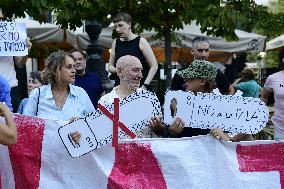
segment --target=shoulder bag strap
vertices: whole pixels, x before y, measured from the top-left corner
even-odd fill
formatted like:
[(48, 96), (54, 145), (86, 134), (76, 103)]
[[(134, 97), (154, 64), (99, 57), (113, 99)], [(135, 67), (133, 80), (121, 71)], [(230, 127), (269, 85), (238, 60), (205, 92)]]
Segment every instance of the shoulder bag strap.
[(36, 117), (38, 113), (38, 109), (40, 97), (40, 88), (38, 88), (39, 92), (37, 104), (36, 113)]

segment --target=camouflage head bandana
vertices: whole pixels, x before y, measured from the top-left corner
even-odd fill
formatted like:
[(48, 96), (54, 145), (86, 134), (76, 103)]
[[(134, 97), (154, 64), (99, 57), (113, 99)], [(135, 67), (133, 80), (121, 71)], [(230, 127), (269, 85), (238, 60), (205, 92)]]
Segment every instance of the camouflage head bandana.
[(217, 74), (217, 70), (216, 66), (212, 63), (208, 61), (204, 60), (194, 60), (185, 70), (179, 71), (176, 73), (179, 75), (183, 78), (186, 79), (193, 79), (198, 78), (205, 79), (213, 81), (215, 81), (216, 76)]

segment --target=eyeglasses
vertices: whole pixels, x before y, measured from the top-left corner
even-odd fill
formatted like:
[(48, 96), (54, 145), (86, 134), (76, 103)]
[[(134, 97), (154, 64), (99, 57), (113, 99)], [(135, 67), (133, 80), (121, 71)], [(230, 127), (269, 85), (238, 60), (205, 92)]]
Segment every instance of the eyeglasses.
[(207, 53), (208, 51), (209, 53), (209, 49), (197, 49), (198, 52), (201, 53), (204, 51)]

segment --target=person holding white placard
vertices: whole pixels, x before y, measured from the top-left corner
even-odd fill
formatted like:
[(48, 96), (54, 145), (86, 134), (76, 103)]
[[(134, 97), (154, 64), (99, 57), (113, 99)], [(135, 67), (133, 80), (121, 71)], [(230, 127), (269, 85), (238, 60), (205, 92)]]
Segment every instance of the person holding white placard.
[[(217, 72), (216, 66), (210, 62), (205, 60), (195, 60), (185, 69), (177, 72), (178, 75), (185, 80), (186, 91), (192, 92), (196, 94), (197, 92), (210, 93), (212, 92), (216, 85), (215, 80)], [(210, 133), (210, 129), (202, 129), (198, 128), (184, 127), (185, 123), (180, 118), (176, 118), (171, 125), (167, 127), (163, 126), (165, 128), (167, 128), (167, 135), (170, 137), (188, 137), (200, 135), (206, 135)], [(165, 125), (160, 118), (154, 117), (150, 123), (150, 127), (157, 128), (162, 127), (161, 125)]]
[[(141, 79), (143, 78), (142, 70), (143, 70), (142, 64), (138, 58), (134, 56), (127, 55), (119, 58), (116, 65), (117, 73), (117, 74), (119, 78), (120, 84), (114, 88), (111, 92), (103, 96), (99, 101), (100, 104), (104, 105), (111, 104), (114, 102), (114, 98), (117, 98), (122, 99), (136, 92), (137, 91), (138, 92), (143, 90), (145, 89), (139, 88)], [(162, 135), (162, 132), (164, 128), (161, 129), (161, 128), (157, 126), (155, 127), (151, 127), (152, 131), (156, 134)], [(138, 133), (138, 137), (145, 137), (142, 133)]]
[[(114, 87), (112, 91), (109, 93), (101, 97), (99, 101), (99, 104), (106, 106), (113, 103), (115, 98), (119, 98), (121, 100), (130, 95), (136, 92), (139, 92), (145, 89), (139, 88), (141, 79), (142, 79), (142, 65), (140, 61), (137, 57), (129, 55), (127, 55), (119, 58), (116, 64), (117, 74), (119, 78), (120, 83), (118, 86)], [(71, 136), (74, 142), (79, 142), (81, 135), (80, 133), (76, 132), (74, 132)], [(148, 137), (143, 133), (149, 133), (149, 128), (147, 128), (143, 131), (139, 131), (136, 136), (140, 138), (144, 137)], [(166, 128), (159, 129), (160, 124), (159, 126), (158, 123), (156, 127), (151, 127), (152, 131), (156, 133), (164, 130)]]
[[(217, 69), (215, 65), (208, 61), (204, 60), (195, 60), (185, 69), (177, 72), (178, 75), (185, 80), (186, 84), (186, 91), (195, 93), (199, 92), (206, 93), (211, 93), (216, 85), (215, 80), (217, 73)], [(169, 137), (189, 137), (201, 135), (206, 135), (210, 133), (218, 139), (229, 140), (235, 140), (236, 137), (239, 140), (244, 140), (249, 135), (243, 134), (239, 134), (235, 136), (231, 139), (230, 136), (219, 129), (203, 129), (197, 128), (185, 127), (185, 123), (180, 118), (176, 118), (172, 124), (167, 127), (167, 133)], [(158, 125), (165, 125), (160, 118), (154, 117), (150, 123), (150, 127), (162, 127)]]
[[(14, 112), (16, 112), (19, 105), (21, 101), (20, 92), (18, 85), (18, 81), (16, 77), (16, 73), (15, 66), (18, 68), (23, 68), (25, 65), (27, 61), (28, 57), (28, 55), (26, 56), (0, 56), (0, 75), (2, 75), (8, 82), (11, 88), (11, 100)], [(27, 38), (27, 44), (28, 50), (29, 52), (32, 46), (32, 43), (31, 43), (29, 38)]]
[[(217, 73), (217, 69), (215, 65), (208, 61), (204, 60), (194, 60), (188, 67), (187, 69), (180, 71), (177, 73), (180, 77), (184, 79), (186, 83), (186, 91), (190, 91), (196, 94), (198, 92), (207, 93), (211, 93), (215, 87), (216, 85), (215, 81)], [(184, 122), (179, 118), (178, 117), (168, 129), (168, 132), (169, 136), (176, 137), (188, 137), (200, 135), (205, 135), (210, 133), (210, 129), (203, 129), (187, 127), (184, 127)]]
[[(18, 68), (23, 68), (25, 65), (27, 61), (28, 57), (28, 55), (24, 56), (11, 56), (7, 55), (9, 56), (0, 56), (0, 75), (2, 75), (8, 82), (11, 88), (11, 101), (13, 109), (12, 111), (16, 113), (18, 107), (22, 99), (20, 89), (18, 85), (18, 79), (17, 81), (15, 66)], [(27, 37), (26, 40), (26, 46), (28, 50), (28, 52), (31, 50), (32, 44), (29, 37)], [(1, 14), (0, 15), (0, 22), (7, 22), (8, 20), (3, 13)]]
[(112, 104), (114, 100), (114, 98), (117, 98), (122, 99), (134, 93), (134, 92), (144, 90), (141, 88), (139, 88), (141, 79), (142, 79), (142, 69), (143, 71), (142, 65), (139, 59), (134, 56), (127, 55), (119, 58), (116, 64), (117, 74), (119, 78), (120, 83), (118, 86), (114, 87), (112, 91), (109, 93), (101, 97), (99, 101), (99, 103), (104, 105), (108, 104)]

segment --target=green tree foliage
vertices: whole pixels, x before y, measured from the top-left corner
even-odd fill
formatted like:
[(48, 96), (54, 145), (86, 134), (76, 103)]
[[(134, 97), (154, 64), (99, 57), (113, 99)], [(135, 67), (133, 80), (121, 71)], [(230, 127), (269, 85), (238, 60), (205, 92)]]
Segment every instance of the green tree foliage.
[(270, 0), (268, 4), (268, 12), (275, 13), (273, 14), (282, 13), (284, 12), (284, 1), (282, 0)]
[(284, 32), (284, 1), (282, 0), (270, 0), (266, 9), (267, 10), (260, 13), (262, 14), (259, 14), (259, 18), (257, 23), (255, 25), (254, 31), (255, 31), (260, 34), (267, 36), (268, 41), (269, 40), (283, 34)]
[[(271, 39), (280, 35), (284, 34), (284, 27), (283, 23), (284, 19), (284, 1), (282, 0), (273, 0), (269, 2), (268, 7), (268, 12), (273, 15), (273, 19), (276, 20), (276, 25), (273, 23), (267, 24), (268, 29), (264, 32), (269, 36), (269, 39)], [(269, 51), (266, 53), (265, 62), (265, 67), (269, 68), (278, 67), (279, 59), (278, 61), (278, 56), (279, 52), (276, 50), (277, 51)], [(271, 28), (272, 24), (276, 27)], [(270, 28), (269, 26), (270, 24)]]
[[(258, 15), (263, 16), (265, 11), (264, 7), (255, 4), (254, 0), (121, 0), (117, 1), (111, 0), (31, 0), (1, 0), (0, 6), (7, 17), (18, 16), (22, 16), (25, 11), (36, 20), (45, 21), (43, 16), (46, 11), (53, 11), (57, 17), (57, 23), (64, 28), (68, 27), (72, 29), (82, 25), (82, 20), (96, 20), (102, 23), (106, 27), (111, 21), (111, 17), (115, 15), (118, 11), (128, 12), (133, 17), (137, 32), (141, 32), (144, 29), (149, 30), (153, 28), (157, 31), (159, 36), (163, 36), (165, 41), (165, 52), (166, 60), (165, 64), (169, 65), (171, 61), (171, 42), (175, 37), (171, 35), (173, 30), (182, 28), (183, 24), (189, 24), (192, 20), (196, 20), (201, 26), (201, 31), (205, 32), (209, 35), (225, 37), (228, 40), (236, 40), (237, 38), (234, 32), (236, 28), (241, 27), (249, 31), (255, 26), (259, 19)], [(167, 74), (168, 78), (167, 81), (170, 82), (171, 76)], [(169, 73), (166, 69), (164, 73)]]
[[(259, 20), (255, 25), (254, 32), (263, 35), (267, 36), (267, 41), (268, 41), (283, 34), (284, 34), (284, 1), (282, 0), (270, 0), (267, 7), (267, 11), (261, 12), (263, 13), (259, 15)], [(265, 67), (269, 68), (278, 67), (278, 61), (279, 63), (278, 56), (278, 50), (270, 50), (272, 51), (267, 51), (266, 54), (264, 61), (265, 61)], [(249, 55), (252, 56), (254, 55)], [(256, 54), (255, 57), (256, 59)]]
[(162, 35), (166, 29), (174, 30), (182, 28), (183, 23), (187, 24), (194, 20), (201, 24), (203, 32), (206, 32), (210, 35), (227, 37), (225, 38), (232, 40), (236, 39), (236, 35), (234, 33), (235, 28), (241, 26), (249, 30), (253, 28), (255, 23), (258, 21), (257, 15), (264, 10), (264, 7), (256, 5), (253, 0), (229, 0), (220, 2), (220, 0), (193, 0), (189, 1), (179, 0), (144, 0), (140, 1), (136, 0), (122, 0), (118, 1), (106, 0), (95, 1), (87, 0), (80, 0), (76, 1), (70, 0), (63, 0), (53, 2), (48, 0), (49, 5), (48, 8), (56, 13), (58, 23), (65, 27), (69, 25), (72, 29), (82, 24), (82, 20), (91, 20), (95, 19), (100, 22), (108, 24), (111, 20), (108, 15), (114, 16), (119, 11), (129, 12), (133, 17), (138, 29), (140, 32), (144, 29), (149, 30), (153, 28)]
[(137, 26), (138, 32), (144, 29), (149, 30), (153, 28), (162, 35), (168, 30), (173, 30), (183, 28), (183, 23), (188, 24), (193, 20), (197, 20), (201, 27), (202, 32), (207, 32), (208, 35), (221, 36), (231, 40), (237, 39), (234, 32), (235, 28), (240, 27), (246, 28), (246, 30), (251, 30), (259, 19), (258, 16), (265, 12), (263, 6), (258, 5), (252, 0), (201, 0), (190, 0), (186, 1), (182, 0), (122, 0), (118, 1), (108, 0), (47, 0), (1, 0), (0, 6), (7, 17), (18, 16), (24, 16), (24, 11), (37, 20), (44, 21), (44, 16), (46, 11), (53, 11), (57, 17), (57, 23), (65, 28), (69, 27), (74, 28), (82, 25), (82, 20), (95, 20), (107, 24), (111, 22), (109, 15), (113, 16), (119, 11), (124, 11), (131, 14)]
[(279, 52), (277, 51), (268, 51), (267, 53), (266, 51), (265, 62), (265, 67), (268, 68), (276, 68), (278, 67), (279, 59), (278, 61), (278, 56)]

